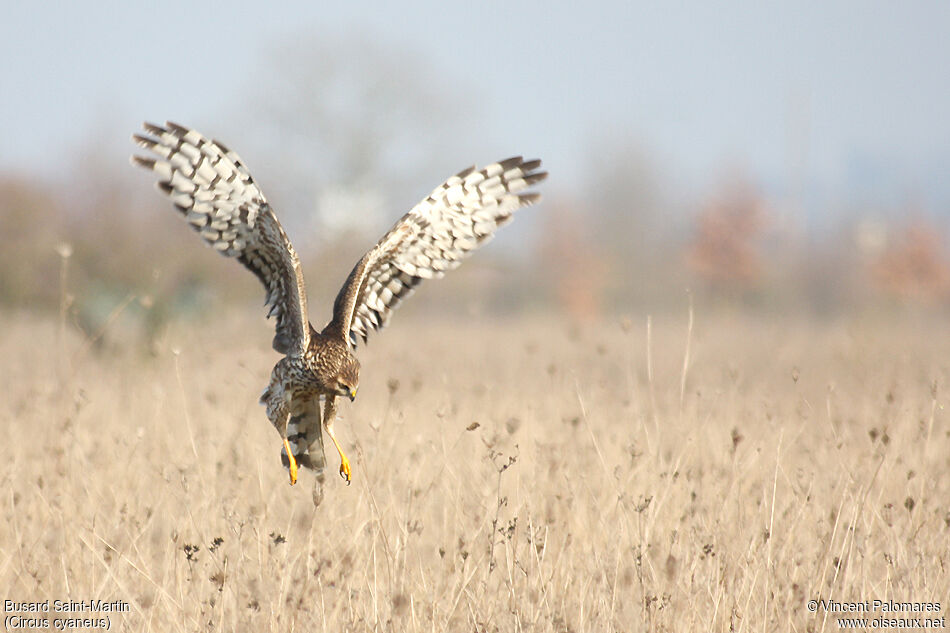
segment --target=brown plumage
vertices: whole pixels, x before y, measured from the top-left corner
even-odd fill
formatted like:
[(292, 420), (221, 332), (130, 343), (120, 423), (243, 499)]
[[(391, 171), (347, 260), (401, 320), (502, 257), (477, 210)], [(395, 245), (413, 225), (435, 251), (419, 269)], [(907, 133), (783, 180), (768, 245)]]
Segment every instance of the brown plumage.
[(405, 215), (355, 266), (335, 299), (332, 319), (319, 334), (309, 322), (305, 286), (298, 256), (267, 201), (238, 156), (223, 145), (183, 126), (167, 122), (164, 127), (145, 123), (146, 135), (133, 135), (134, 142), (155, 154), (158, 158), (132, 157), (133, 163), (153, 171), (161, 177), (157, 185), (207, 243), (227, 257), (235, 257), (261, 280), (266, 290), (270, 316), (277, 317), (273, 349), (285, 355), (273, 368), (269, 385), (260, 398), (268, 417), (283, 439), (282, 463), (290, 470), (291, 484), (296, 481), (298, 464), (322, 474), (325, 466), (321, 422), (341, 456), (340, 474), (350, 482), (350, 465), (334, 433), (337, 395), (354, 399), (358, 388), (360, 365), (353, 352), (358, 340), (387, 325), (393, 311), (423, 279), (441, 277), (510, 220), (517, 209), (539, 200), (539, 193), (519, 193), (547, 176), (538, 160), (526, 161), (517, 156), (480, 169), (470, 168), (450, 178)]

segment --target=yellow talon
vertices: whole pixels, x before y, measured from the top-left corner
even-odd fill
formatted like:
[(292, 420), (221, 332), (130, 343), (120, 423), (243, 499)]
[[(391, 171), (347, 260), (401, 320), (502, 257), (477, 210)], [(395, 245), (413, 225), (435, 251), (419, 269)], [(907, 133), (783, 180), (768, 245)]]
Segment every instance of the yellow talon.
[(346, 481), (348, 486), (351, 482), (351, 471), (349, 462), (345, 455), (341, 454), (341, 458), (340, 473), (342, 478)]
[(285, 437), (283, 441), (289, 464), (290, 485), (294, 485), (297, 480), (298, 468), (297, 463), (288, 441)]
[(340, 443), (336, 437), (334, 431), (335, 407), (334, 403), (335, 399), (332, 397), (328, 397), (325, 403), (324, 416), (324, 429), (330, 437), (334, 444), (339, 454), (341, 462), (339, 473), (349, 486), (351, 482), (351, 470), (349, 461), (344, 452)]

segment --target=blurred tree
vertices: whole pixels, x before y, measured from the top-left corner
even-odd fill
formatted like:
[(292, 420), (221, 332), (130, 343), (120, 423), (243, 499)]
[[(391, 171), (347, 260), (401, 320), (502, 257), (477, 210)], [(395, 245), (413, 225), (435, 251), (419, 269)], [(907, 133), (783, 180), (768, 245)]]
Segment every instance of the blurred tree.
[[(367, 36), (301, 34), (283, 41), (268, 54), (266, 72), (260, 73), (250, 88), (254, 117), (250, 138), (271, 161), (253, 168), (265, 176), (268, 190), (283, 187), (291, 208), (304, 212), (306, 233), (331, 244), (348, 231), (377, 233), (395, 219), (398, 201), (421, 197), (418, 184), (432, 179), (420, 176), (430, 170), (443, 178), (446, 162), (473, 140), (474, 130), (464, 116), (469, 100), (464, 98), (464, 85), (434, 68), (430, 61)], [(289, 208), (280, 212), (291, 225), (300, 220)]]
[[(222, 138), (244, 157), (253, 154), (251, 169), (273, 203), (304, 261), (305, 269), (319, 269), (330, 279), (344, 279), (353, 263), (405, 212), (452, 172), (470, 164), (477, 128), (467, 115), (474, 100), (466, 98), (464, 82), (434, 66), (429, 60), (368, 35), (300, 32), (273, 46), (248, 89), (250, 109), (243, 112), (247, 132), (240, 145)], [(314, 306), (330, 301), (338, 288), (311, 285)]]
[(878, 288), (889, 295), (905, 301), (926, 304), (934, 304), (946, 299), (950, 290), (950, 268), (941, 231), (931, 223), (918, 216), (905, 225), (896, 239), (887, 246), (871, 266), (871, 276)]
[[(602, 294), (609, 308), (635, 303), (655, 305), (669, 298), (672, 280), (676, 273), (669, 256), (669, 244), (677, 240), (678, 226), (669, 201), (664, 195), (661, 182), (652, 161), (641, 144), (626, 135), (596, 138), (590, 145), (589, 172), (583, 187), (584, 195), (578, 207), (581, 211), (583, 235), (596, 248), (588, 262), (602, 274), (593, 283), (603, 286), (596, 294)], [(571, 222), (572, 215), (563, 212), (549, 217), (552, 222)]]
[(703, 282), (707, 288), (717, 294), (741, 295), (758, 287), (763, 278), (765, 265), (759, 250), (766, 224), (765, 201), (752, 184), (743, 179), (734, 179), (723, 185), (712, 195), (696, 218), (695, 232), (687, 253), (687, 260), (691, 269)]
[(552, 287), (556, 302), (565, 313), (575, 321), (593, 320), (601, 316), (603, 309), (603, 298), (607, 269), (603, 256), (590, 238), (590, 232), (577, 210), (579, 206), (562, 200), (546, 203), (539, 261), (542, 273), (542, 282)]

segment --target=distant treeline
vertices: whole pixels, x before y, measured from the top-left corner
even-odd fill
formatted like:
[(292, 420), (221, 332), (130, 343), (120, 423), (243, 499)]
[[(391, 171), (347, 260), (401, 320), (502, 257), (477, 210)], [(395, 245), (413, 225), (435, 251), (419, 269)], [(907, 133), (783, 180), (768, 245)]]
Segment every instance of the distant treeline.
[[(858, 214), (818, 239), (810, 238), (796, 220), (795, 210), (763, 195), (752, 183), (736, 178), (723, 182), (691, 208), (668, 208), (642, 173), (627, 177), (615, 171), (593, 185), (589, 197), (548, 194), (515, 242), (510, 240), (475, 256), (479, 264), (467, 264), (439, 283), (439, 289), (408, 303), (408, 309), (484, 312), (542, 309), (560, 310), (579, 320), (635, 310), (650, 312), (682, 308), (688, 290), (700, 304), (731, 304), (766, 309), (826, 312), (909, 305), (943, 308), (950, 297), (950, 261), (942, 231), (921, 212), (894, 213), (891, 221)], [(129, 312), (156, 327), (178, 312), (211, 310), (230, 303), (255, 304), (263, 295), (252, 276), (201, 245), (167, 203), (129, 170), (129, 174), (84, 173), (81, 186), (51, 185), (12, 176), (0, 177), (0, 307), (45, 311), (67, 310), (74, 324), (92, 331), (125, 298), (135, 298)], [(388, 226), (324, 230), (316, 237), (298, 217), (291, 235), (298, 245), (310, 284), (317, 320), (324, 317), (318, 306), (329, 302), (351, 266)]]

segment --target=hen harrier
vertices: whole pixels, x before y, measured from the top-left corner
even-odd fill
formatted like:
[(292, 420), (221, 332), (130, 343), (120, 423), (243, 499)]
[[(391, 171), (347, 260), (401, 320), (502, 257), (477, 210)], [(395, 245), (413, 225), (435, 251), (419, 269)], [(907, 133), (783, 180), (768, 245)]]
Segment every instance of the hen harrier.
[(159, 174), (158, 189), (168, 195), (178, 210), (209, 245), (226, 256), (235, 258), (259, 278), (266, 290), (266, 304), (277, 321), (273, 349), (285, 355), (273, 368), (270, 382), (259, 400), (283, 441), (281, 459), (294, 485), (299, 464), (321, 473), (325, 467), (319, 401), (323, 397), (322, 425), (332, 440), (341, 458), (340, 474), (349, 484), (351, 475), (350, 464), (334, 432), (337, 395), (354, 399), (358, 388), (360, 365), (354, 354), (358, 336), (365, 341), (370, 332), (386, 326), (393, 311), (423, 279), (438, 278), (494, 235), (496, 229), (510, 221), (515, 210), (539, 200), (539, 193), (519, 193), (547, 177), (538, 160), (525, 161), (518, 156), (478, 169), (471, 167), (450, 178), (402, 217), (355, 266), (335, 299), (332, 320), (318, 333), (309, 322), (303, 275), (298, 256), (268, 202), (239, 157), (220, 143), (205, 138), (199, 132), (168, 122), (165, 127), (144, 123), (145, 135), (133, 134), (133, 141), (159, 158), (132, 157), (132, 162)]

